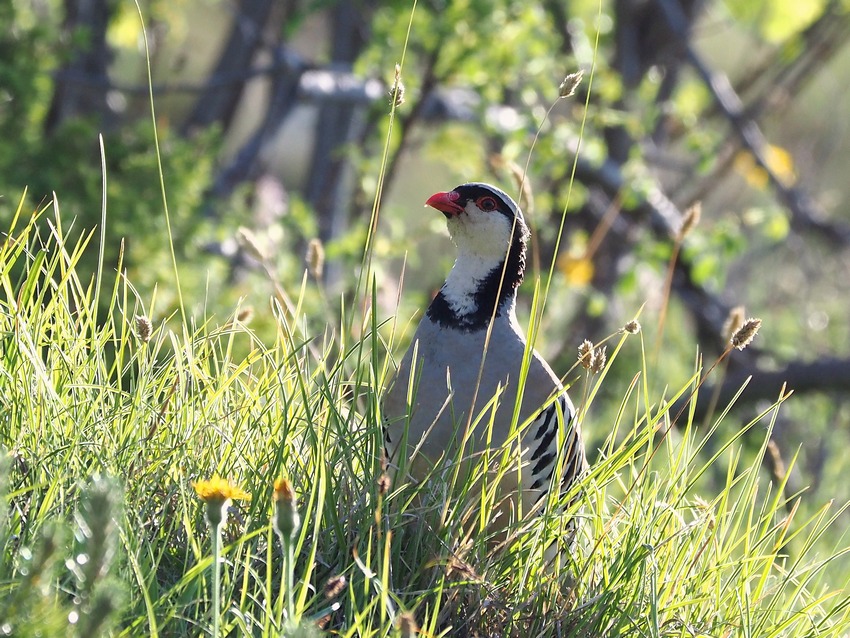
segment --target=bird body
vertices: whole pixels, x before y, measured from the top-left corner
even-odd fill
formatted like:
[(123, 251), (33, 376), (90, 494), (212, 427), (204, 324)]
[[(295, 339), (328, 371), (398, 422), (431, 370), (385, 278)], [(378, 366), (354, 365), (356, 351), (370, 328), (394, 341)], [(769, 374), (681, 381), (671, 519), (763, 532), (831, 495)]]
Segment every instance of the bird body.
[[(397, 462), (402, 454), (409, 457), (415, 450), (420, 462), (435, 463), (444, 455), (451, 459), (466, 436), (466, 431), (483, 410), (482, 423), (467, 441), (464, 456), (503, 446), (510, 437), (517, 398), (522, 393), (516, 425), (532, 420), (517, 439), (523, 455), (521, 474), (509, 481), (512, 490), (520, 480), (524, 512), (535, 507), (546, 494), (558, 465), (558, 451), (565, 453), (560, 481), (564, 490), (587, 469), (587, 462), (573, 406), (557, 376), (538, 353), (531, 349), (524, 385), (522, 367), (528, 344), (515, 315), (516, 290), (523, 278), (528, 231), (519, 208), (505, 192), (487, 184), (471, 183), (431, 197), (426, 203), (442, 212), (458, 250), (457, 259), (441, 289), (428, 308), (382, 402), (389, 457)], [(493, 413), (493, 397), (498, 402)], [(492, 418), (492, 430), (486, 427)], [(406, 440), (406, 449), (398, 450)]]

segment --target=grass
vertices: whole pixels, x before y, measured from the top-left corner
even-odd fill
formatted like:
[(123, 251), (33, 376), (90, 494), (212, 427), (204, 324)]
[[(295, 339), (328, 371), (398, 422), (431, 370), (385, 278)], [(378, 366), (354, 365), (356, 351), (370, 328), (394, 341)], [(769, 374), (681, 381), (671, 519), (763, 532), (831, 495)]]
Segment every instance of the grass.
[[(476, 459), (449, 458), (420, 483), (384, 467), (379, 395), (405, 338), (402, 321), (378, 315), (370, 249), (380, 204), (379, 191), (372, 214), (355, 305), (333, 321), (307, 315), (307, 286), (288, 288), (265, 263), (275, 294), (267, 310), (277, 334), (263, 339), (252, 331), (246, 311), (234, 307), (231, 318), (189, 318), (177, 283), (180, 312), (163, 318), (154, 297), (144, 299), (123, 276), (106, 292), (101, 227), (100, 270), (90, 282), (76, 268), (96, 234), (76, 232), (55, 203), (28, 216), (20, 204), (0, 246), (0, 636), (535, 636), (757, 637), (844, 636), (850, 633), (850, 596), (837, 579), (849, 565), (836, 522), (847, 504), (804, 515), (799, 499), (762, 470), (761, 462), (784, 396), (742, 428), (725, 427), (729, 405), (706, 427), (695, 427), (692, 412), (671, 413), (678, 399), (697, 396), (705, 370), (701, 365), (673, 391), (658, 393), (646, 355), (615, 406), (594, 404), (623, 347), (645, 350), (644, 332), (621, 331), (608, 339), (609, 358), (600, 374), (587, 373), (570, 388), (587, 428), (601, 443), (588, 450), (593, 472), (542, 515), (519, 517), (502, 508), (493, 475), (518, 462), (512, 450), (497, 450)], [(752, 454), (741, 437), (764, 427), (763, 446)], [(544, 292), (532, 303), (532, 334), (546, 297)], [(574, 541), (566, 529), (571, 518), (581, 521)], [(501, 532), (489, 525), (501, 510)], [(388, 134), (382, 167), (391, 153)]]
[[(438, 472), (421, 484), (387, 473), (381, 462), (382, 439), (378, 397), (401, 336), (369, 310), (343, 317), (322, 335), (309, 334), (301, 311), (305, 289), (293, 298), (295, 314), (272, 303), (279, 333), (267, 344), (237, 317), (191, 325), (157, 318), (155, 299), (142, 300), (124, 279), (111, 292), (111, 313), (97, 321), (94, 283), (80, 280), (74, 267), (92, 236), (72, 241), (57, 205), (28, 217), (20, 207), (0, 247), (0, 398), (2, 461), (0, 593), (0, 634), (20, 636), (165, 636), (218, 635), (463, 636), (843, 636), (850, 632), (849, 594), (826, 577), (846, 566), (846, 547), (824, 552), (842, 507), (826, 507), (806, 517), (761, 468), (761, 455), (747, 454), (740, 438), (747, 429), (765, 427), (765, 447), (782, 399), (732, 436), (720, 437), (727, 410), (707, 428), (693, 428), (690, 413), (671, 414), (669, 405), (699, 391), (700, 371), (667, 396), (650, 396), (652, 381), (644, 365), (613, 409), (592, 404), (621, 347), (644, 348), (642, 333), (612, 335), (606, 369), (573, 385), (590, 432), (610, 432), (598, 450), (590, 450), (593, 472), (583, 481), (578, 505), (551, 503), (550, 514), (508, 521), (506, 539), (487, 527), (498, 499), (486, 469), (512, 462), (509, 451)], [(221, 474), (253, 497), (232, 503), (221, 529), (219, 584), (213, 589), (212, 532), (191, 483)], [(272, 523), (283, 477), (293, 487), (300, 524), (292, 531), (291, 562)], [(545, 560), (571, 515), (581, 519), (579, 539), (554, 562)], [(707, 475), (719, 473), (726, 481), (713, 491)]]

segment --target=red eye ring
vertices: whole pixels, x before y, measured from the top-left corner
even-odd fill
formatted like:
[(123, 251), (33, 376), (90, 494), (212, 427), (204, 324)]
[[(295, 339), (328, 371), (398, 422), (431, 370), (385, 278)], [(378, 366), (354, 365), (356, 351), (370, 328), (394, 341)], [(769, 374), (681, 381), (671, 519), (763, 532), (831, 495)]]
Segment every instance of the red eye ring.
[(482, 196), (475, 202), (477, 207), (483, 211), (489, 212), (495, 210), (497, 207), (497, 202), (493, 197), (489, 196)]

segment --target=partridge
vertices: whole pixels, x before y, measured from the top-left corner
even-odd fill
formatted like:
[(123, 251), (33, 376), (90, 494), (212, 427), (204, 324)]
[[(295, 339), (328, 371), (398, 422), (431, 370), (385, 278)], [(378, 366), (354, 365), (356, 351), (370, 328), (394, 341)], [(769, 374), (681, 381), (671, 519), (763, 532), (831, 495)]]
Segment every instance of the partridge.
[[(463, 452), (464, 456), (478, 454), (488, 446), (495, 449), (508, 441), (519, 391), (522, 395), (517, 424), (531, 420), (518, 439), (521, 461), (520, 475), (512, 474), (509, 489), (519, 487), (525, 513), (538, 507), (552, 485), (566, 491), (588, 468), (576, 412), (559, 378), (537, 352), (532, 350), (525, 383), (520, 387), (526, 339), (516, 317), (516, 294), (524, 274), (529, 231), (519, 207), (504, 191), (485, 183), (467, 183), (447, 192), (436, 193), (425, 202), (445, 215), (449, 232), (457, 248), (457, 258), (442, 287), (428, 307), (382, 401), (387, 453), (394, 465), (415, 453), (412, 472), (447, 457), (453, 459), (469, 425), (483, 412), (483, 416)], [(492, 418), (492, 436), (488, 441), (486, 431)], [(559, 451), (564, 456), (560, 469), (558, 461)], [(494, 396), (498, 404), (493, 414)], [(556, 470), (563, 473), (553, 480)]]

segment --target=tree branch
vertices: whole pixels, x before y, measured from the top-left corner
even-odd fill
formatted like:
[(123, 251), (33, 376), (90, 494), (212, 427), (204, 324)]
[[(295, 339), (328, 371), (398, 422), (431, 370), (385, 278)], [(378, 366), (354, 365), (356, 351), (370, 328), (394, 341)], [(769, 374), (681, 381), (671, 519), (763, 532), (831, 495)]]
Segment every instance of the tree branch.
[(276, 76), (272, 88), (270, 101), (263, 121), (230, 162), (219, 170), (207, 194), (205, 207), (207, 215), (213, 212), (215, 203), (228, 197), (237, 185), (258, 173), (257, 159), (264, 143), (268, 140), (295, 104), (295, 96), (302, 75), (295, 70), (293, 73)]
[(746, 115), (742, 102), (726, 75), (712, 70), (703, 61), (689, 42), (687, 18), (676, 0), (656, 0), (668, 24), (677, 38), (681, 40), (687, 58), (711, 93), (722, 113), (735, 131), (740, 142), (753, 156), (758, 166), (764, 170), (775, 193), (790, 212), (792, 226), (798, 231), (813, 231), (833, 245), (841, 247), (850, 245), (850, 227), (828, 221), (825, 213), (804, 190), (787, 184), (772, 168), (766, 158), (767, 142), (757, 123)]
[[(698, 420), (705, 416), (716, 393), (716, 405), (726, 406), (749, 379), (747, 387), (739, 400), (749, 403), (764, 400), (772, 401), (777, 399), (783, 387), (796, 393), (825, 392), (850, 392), (850, 359), (823, 358), (812, 362), (792, 361), (780, 369), (771, 371), (748, 365), (728, 372), (723, 380), (717, 384), (706, 386), (701, 390), (696, 407), (696, 416)], [(681, 400), (670, 412), (676, 414), (686, 400)]]
[(202, 93), (211, 90), (219, 90), (241, 85), (256, 77), (271, 76), (307, 67), (306, 61), (297, 53), (280, 46), (281, 51), (276, 55), (274, 60), (270, 63), (213, 75), (201, 84), (190, 82), (178, 82), (155, 84), (150, 87), (145, 84), (127, 84), (113, 81), (107, 75), (90, 73), (77, 69), (64, 69), (54, 72), (53, 76), (56, 81), (68, 81), (84, 87), (100, 89), (107, 91), (116, 91), (130, 95), (146, 96), (151, 92), (156, 96), (179, 93)]
[[(777, 47), (773, 54), (748, 72), (746, 76), (738, 82), (739, 94), (753, 93), (746, 109), (747, 118), (756, 119), (769, 107), (787, 101), (789, 96), (798, 95), (805, 84), (819, 77), (815, 70), (822, 69), (840, 51), (850, 35), (850, 15), (842, 9), (841, 0), (829, 0), (819, 17), (789, 43)], [(802, 49), (798, 55), (788, 57), (789, 44)], [(748, 90), (756, 86), (762, 87), (755, 91)]]
[[(694, 281), (691, 271), (693, 264), (681, 253), (676, 263), (672, 290), (688, 309), (696, 323), (698, 341), (702, 346), (722, 344), (724, 325), (732, 307), (717, 295)], [(629, 209), (635, 214), (619, 216), (609, 231), (617, 237), (618, 244), (629, 247), (633, 242), (632, 226), (644, 219), (652, 231), (659, 239), (668, 240), (676, 234), (681, 224), (682, 213), (657, 185)], [(607, 160), (597, 165), (579, 155), (576, 168), (576, 179), (590, 187), (598, 187), (612, 201), (629, 187), (620, 166), (612, 160)], [(756, 349), (750, 348), (736, 355), (735, 364), (742, 362), (755, 366)]]
[[(342, 150), (356, 138), (363, 121), (362, 109), (352, 102), (323, 100), (319, 105), (309, 172), (304, 191), (307, 202), (312, 206), (318, 221), (319, 237), (326, 242), (340, 236), (347, 230), (352, 206), (351, 192), (353, 175), (351, 162)], [(350, 0), (337, 3), (330, 11), (331, 31), (331, 64), (350, 74), (353, 65), (365, 45), (365, 35), (368, 30), (370, 14)], [(328, 274), (328, 280), (333, 281), (335, 273), (333, 269)]]

